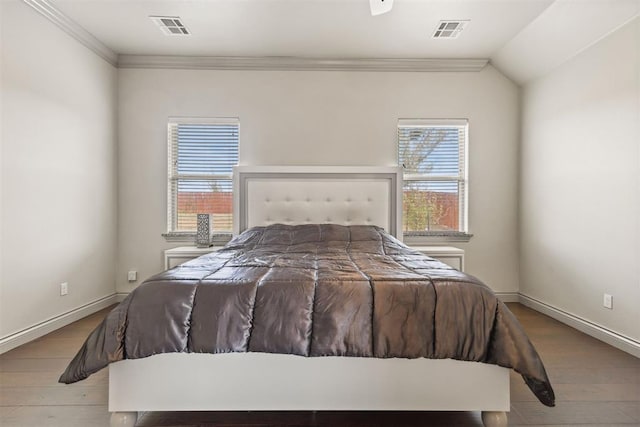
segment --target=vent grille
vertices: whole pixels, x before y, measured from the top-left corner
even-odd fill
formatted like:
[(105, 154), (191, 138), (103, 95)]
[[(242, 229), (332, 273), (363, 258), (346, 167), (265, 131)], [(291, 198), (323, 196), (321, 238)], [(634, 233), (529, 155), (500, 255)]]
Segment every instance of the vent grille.
[(180, 17), (168, 16), (148, 16), (162, 31), (165, 35), (172, 36), (183, 36), (190, 35), (189, 31), (181, 21)]
[(469, 21), (467, 20), (448, 20), (446, 21), (440, 21), (432, 37), (440, 39), (445, 38), (450, 39), (457, 38), (458, 36), (466, 26)]

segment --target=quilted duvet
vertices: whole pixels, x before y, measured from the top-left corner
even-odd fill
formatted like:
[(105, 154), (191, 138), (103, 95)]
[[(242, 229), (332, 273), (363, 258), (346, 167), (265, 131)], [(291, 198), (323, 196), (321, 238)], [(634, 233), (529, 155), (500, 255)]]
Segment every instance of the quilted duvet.
[(495, 364), (517, 370), (542, 404), (554, 406), (554, 393), (540, 358), (515, 317), (487, 286), (476, 279), (407, 247), (380, 228), (373, 226), (307, 225), (291, 226), (279, 225), (254, 227), (237, 236), (221, 250), (201, 257), (150, 278), (133, 291), (91, 334), (60, 378), (65, 384), (79, 381), (115, 361), (147, 357), (158, 353), (177, 352), (207, 353), (250, 352), (284, 353), (310, 357), (333, 356), (393, 358), (446, 358)]

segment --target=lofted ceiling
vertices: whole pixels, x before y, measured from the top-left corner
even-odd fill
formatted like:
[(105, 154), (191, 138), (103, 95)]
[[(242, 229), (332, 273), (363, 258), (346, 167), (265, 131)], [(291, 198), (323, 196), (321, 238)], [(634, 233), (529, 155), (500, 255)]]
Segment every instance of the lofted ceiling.
[[(55, 6), (116, 52), (126, 54), (217, 56), (272, 56), (366, 58), (486, 58), (506, 43), (551, 4), (553, 0), (433, 1), (396, 0), (392, 12), (372, 18), (368, 0), (293, 0), (129, 1), (104, 1), (55, 0)], [(178, 15), (193, 35), (188, 37), (165, 37), (147, 16), (151, 15)], [(440, 19), (471, 19), (468, 27), (456, 40), (438, 40), (431, 37)]]
[[(407, 59), (491, 59), (496, 66), (517, 82), (523, 83), (551, 69), (637, 15), (640, 8), (640, 0), (395, 0), (393, 11), (373, 18), (370, 13), (368, 0), (57, 0), (30, 0), (39, 3), (47, 3), (88, 32), (114, 52), (121, 55), (151, 55), (217, 57), (283, 57), (360, 59), (364, 58)], [(150, 19), (152, 15), (179, 16), (192, 34), (185, 37), (165, 36)], [(440, 20), (471, 20), (457, 39), (435, 39), (431, 37)]]

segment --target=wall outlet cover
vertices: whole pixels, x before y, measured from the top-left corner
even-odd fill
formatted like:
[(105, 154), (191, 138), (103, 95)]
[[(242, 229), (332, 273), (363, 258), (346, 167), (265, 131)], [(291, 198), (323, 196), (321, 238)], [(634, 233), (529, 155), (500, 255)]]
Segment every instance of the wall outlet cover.
[(603, 303), (603, 305), (605, 308), (612, 309), (612, 295), (608, 294), (604, 294)]
[(129, 271), (128, 274), (128, 281), (131, 282), (136, 281), (137, 279), (137, 271)]

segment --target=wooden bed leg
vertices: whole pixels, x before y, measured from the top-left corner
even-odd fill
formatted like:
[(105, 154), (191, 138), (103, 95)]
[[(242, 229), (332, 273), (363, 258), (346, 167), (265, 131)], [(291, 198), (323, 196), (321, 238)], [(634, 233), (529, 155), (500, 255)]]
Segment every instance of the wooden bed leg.
[(110, 427), (134, 427), (137, 421), (138, 413), (136, 412), (112, 412), (110, 419)]
[(498, 411), (482, 411), (481, 415), (483, 423), (485, 427), (508, 427), (508, 420), (506, 412)]

